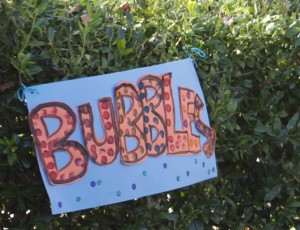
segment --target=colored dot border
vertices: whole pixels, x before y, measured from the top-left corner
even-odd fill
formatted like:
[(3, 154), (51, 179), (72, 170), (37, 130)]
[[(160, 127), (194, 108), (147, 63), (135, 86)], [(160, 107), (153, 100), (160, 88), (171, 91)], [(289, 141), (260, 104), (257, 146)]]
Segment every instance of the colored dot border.
[[(215, 166), (208, 168), (205, 162), (203, 161), (201, 161), (200, 163), (198, 158), (194, 158), (194, 164), (198, 165), (205, 170), (206, 174), (209, 176), (216, 173), (217, 170)], [(186, 177), (184, 177), (181, 175), (180, 174), (176, 176), (175, 180), (179, 183), (184, 181), (184, 178), (187, 178), (191, 176), (191, 172), (190, 170), (186, 170), (184, 176)], [(94, 188), (98, 186), (101, 186), (103, 182), (101, 179), (97, 179), (99, 180), (92, 180), (89, 182), (89, 186), (90, 188)], [(131, 191), (135, 191), (138, 189), (138, 185), (134, 182), (133, 181), (130, 185)], [(146, 170), (142, 170), (140, 174), (144, 177), (148, 176), (148, 171)], [(115, 193), (115, 194), (117, 197), (121, 197), (122, 196), (122, 192), (121, 190), (117, 190)], [(162, 168), (163, 170), (167, 170), (169, 166), (166, 162), (162, 164)], [(82, 197), (80, 196), (76, 196), (74, 200), (78, 203), (82, 201)], [(63, 203), (62, 201), (58, 201), (57, 205), (59, 208), (63, 208)]]

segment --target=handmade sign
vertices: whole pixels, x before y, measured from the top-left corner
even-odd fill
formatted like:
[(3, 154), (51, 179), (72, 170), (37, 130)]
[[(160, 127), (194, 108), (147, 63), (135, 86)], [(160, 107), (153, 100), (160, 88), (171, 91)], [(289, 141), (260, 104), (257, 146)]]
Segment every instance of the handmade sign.
[(120, 202), (187, 186), (217, 176), (216, 160), (214, 152), (216, 137), (215, 131), (210, 127), (205, 101), (193, 64), (189, 58), (184, 60), (100, 76), (83, 78), (79, 79), (34, 86), (34, 91), (25, 90), (29, 114), (28, 118), (34, 141), (41, 173), (51, 202), (52, 213), (55, 214), (73, 211)]

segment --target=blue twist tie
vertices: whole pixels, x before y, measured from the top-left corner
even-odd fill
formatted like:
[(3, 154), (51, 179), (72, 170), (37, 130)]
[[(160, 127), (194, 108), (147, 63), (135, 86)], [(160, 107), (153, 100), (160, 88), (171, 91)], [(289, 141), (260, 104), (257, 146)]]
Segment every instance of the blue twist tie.
[(200, 57), (203, 58), (207, 57), (206, 56), (205, 52), (198, 48), (193, 47), (192, 49), (191, 47), (191, 53), (189, 53), (188, 57), (191, 58), (192, 61), (196, 68), (198, 68), (198, 65), (193, 55), (194, 54), (195, 54)]
[(25, 98), (25, 92), (28, 92), (32, 94), (39, 94), (39, 91), (30, 87), (26, 87), (22, 82), (21, 85), (19, 89), (17, 91), (17, 96), (20, 101), (23, 102)]

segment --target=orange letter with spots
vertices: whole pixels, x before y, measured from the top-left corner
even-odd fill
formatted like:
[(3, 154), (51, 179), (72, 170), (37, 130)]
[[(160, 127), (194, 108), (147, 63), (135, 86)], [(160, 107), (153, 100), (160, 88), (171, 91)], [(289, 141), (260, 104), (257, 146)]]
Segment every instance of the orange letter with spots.
[[(146, 156), (145, 139), (143, 131), (144, 126), (143, 117), (142, 103), (139, 97), (136, 87), (129, 83), (122, 83), (115, 88), (115, 93), (116, 103), (118, 114), (120, 150), (122, 163), (127, 164), (132, 164), (137, 163), (143, 160)], [(127, 144), (127, 138), (134, 138), (137, 144), (135, 149), (128, 151)], [(129, 99), (131, 103), (130, 108), (126, 112), (125, 103), (125, 98)]]
[(104, 98), (99, 101), (98, 105), (102, 120), (102, 125), (104, 130), (105, 136), (101, 141), (96, 136), (94, 128), (94, 122), (92, 110), (90, 104), (79, 105), (78, 109), (82, 130), (85, 144), (91, 158), (94, 162), (100, 165), (107, 165), (112, 163), (116, 159), (118, 151), (118, 139), (115, 121), (113, 108), (111, 98)]
[[(152, 75), (148, 75), (140, 79), (138, 86), (140, 91), (139, 97), (143, 102), (143, 112), (144, 128), (144, 132), (146, 140), (146, 147), (148, 156), (158, 156), (164, 152), (166, 148), (166, 129), (164, 120), (165, 120), (164, 114), (163, 95), (163, 91), (162, 82), (161, 78)], [(150, 90), (153, 90), (153, 95), (150, 99), (148, 94), (149, 94)]]
[(171, 84), (171, 80), (172, 78), (171, 73), (169, 73), (162, 76), (163, 80), (164, 92), (164, 100), (165, 116), (166, 120), (167, 136), (167, 150), (169, 154), (189, 154), (189, 149), (187, 141), (188, 137), (188, 135), (187, 131), (175, 131), (175, 110), (172, 91)]
[(195, 107), (195, 92), (192, 90), (179, 87), (179, 91), (181, 110), (181, 114), (183, 130), (187, 132), (188, 134), (188, 138), (187, 143), (188, 141), (189, 152), (196, 153), (200, 153), (201, 149), (200, 142), (200, 136), (194, 135), (192, 131), (191, 123), (195, 121), (195, 117), (194, 113)]
[[(66, 140), (73, 132), (76, 126), (76, 116), (70, 107), (63, 103), (55, 102), (37, 105), (29, 114), (29, 121), (38, 154), (40, 158), (50, 183), (54, 185), (70, 183), (79, 179), (86, 173), (88, 162), (88, 155), (84, 147), (76, 141)], [(63, 151), (68, 153), (70, 157), (68, 164), (58, 171), (54, 153), (58, 151)], [(60, 123), (59, 127), (53, 134), (49, 135), (49, 131), (44, 118), (51, 118), (58, 119)]]
[(208, 126), (202, 121), (201, 116), (204, 104), (198, 95), (196, 95), (195, 102), (195, 111), (194, 111), (196, 122), (196, 128), (203, 134), (207, 137), (207, 140), (204, 145), (203, 150), (205, 154), (208, 158), (211, 157), (215, 150), (216, 134), (215, 130)]

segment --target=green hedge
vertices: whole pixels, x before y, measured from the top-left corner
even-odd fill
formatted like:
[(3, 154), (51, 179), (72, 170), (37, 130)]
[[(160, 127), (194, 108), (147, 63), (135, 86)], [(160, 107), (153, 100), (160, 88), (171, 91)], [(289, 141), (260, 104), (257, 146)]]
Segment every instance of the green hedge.
[[(135, 0), (129, 1), (129, 7), (116, 0), (80, 1), (80, 7), (74, 1), (2, 0), (0, 4), (0, 197), (0, 226), (12, 229), (182, 229), (210, 229), (214, 226), (223, 229), (300, 229), (300, 124), (299, 120), (300, 102), (300, 0), (281, 1), (211, 0)], [(219, 178), (186, 188), (136, 200), (108, 206), (56, 216), (51, 216), (48, 198), (40, 176), (28, 125), (26, 104), (17, 100), (16, 93), (21, 81), (26, 85), (32, 85), (108, 73), (186, 58), (191, 47), (199, 47), (207, 53), (207, 59), (197, 59), (199, 66), (197, 70), (208, 103), (211, 125), (217, 132), (217, 145), (216, 150), (219, 172)]]

